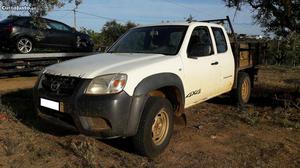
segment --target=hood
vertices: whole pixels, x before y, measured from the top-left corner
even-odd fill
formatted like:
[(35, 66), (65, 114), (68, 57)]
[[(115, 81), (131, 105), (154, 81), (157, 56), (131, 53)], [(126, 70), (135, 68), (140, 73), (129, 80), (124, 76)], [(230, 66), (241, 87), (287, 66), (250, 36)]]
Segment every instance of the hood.
[(64, 62), (52, 65), (46, 68), (44, 72), (47, 73), (56, 75), (69, 76), (85, 78), (93, 78), (100, 75), (115, 73), (125, 73), (133, 69), (147, 65), (165, 60), (170, 58), (173, 56), (167, 56), (160, 54), (143, 54), (137, 53), (139, 54), (111, 53), (104, 53), (102, 54), (98, 54), (65, 61)]

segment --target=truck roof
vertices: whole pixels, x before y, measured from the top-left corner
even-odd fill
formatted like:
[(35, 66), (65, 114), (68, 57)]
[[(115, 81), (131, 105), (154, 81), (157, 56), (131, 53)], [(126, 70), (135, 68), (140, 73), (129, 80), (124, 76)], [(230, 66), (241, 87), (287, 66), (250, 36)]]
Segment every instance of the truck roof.
[(186, 22), (188, 21), (184, 22), (168, 22), (155, 24), (143, 25), (137, 26), (137, 28), (144, 27), (159, 26), (189, 26), (197, 24), (197, 25), (201, 24), (202, 25), (213, 26), (220, 27), (221, 25), (213, 23), (212, 23), (197, 21)]

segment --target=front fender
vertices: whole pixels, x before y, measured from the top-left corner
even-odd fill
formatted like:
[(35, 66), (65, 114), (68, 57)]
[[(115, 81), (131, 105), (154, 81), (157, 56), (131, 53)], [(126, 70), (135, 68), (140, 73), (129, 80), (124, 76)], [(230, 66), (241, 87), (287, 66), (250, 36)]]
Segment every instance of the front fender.
[(131, 106), (130, 114), (128, 120), (128, 124), (127, 135), (131, 136), (136, 134), (139, 124), (140, 120), (145, 104), (146, 103), (149, 96), (148, 95), (149, 92), (163, 87), (172, 86), (177, 88), (180, 92), (181, 96), (182, 108), (184, 108), (185, 99), (184, 95), (185, 95), (182, 81), (178, 75), (171, 73), (159, 73), (161, 74), (157, 74), (149, 76), (143, 79), (136, 87), (133, 94), (133, 100)]

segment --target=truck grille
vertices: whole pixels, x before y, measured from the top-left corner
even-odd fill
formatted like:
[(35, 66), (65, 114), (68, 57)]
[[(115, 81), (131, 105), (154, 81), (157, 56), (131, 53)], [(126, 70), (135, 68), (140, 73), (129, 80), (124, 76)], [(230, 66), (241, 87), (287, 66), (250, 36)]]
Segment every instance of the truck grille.
[(43, 78), (41, 83), (43, 88), (48, 92), (57, 94), (58, 95), (67, 96), (71, 96), (78, 85), (80, 80), (80, 78), (72, 77), (59, 76), (57, 75), (44, 74)]

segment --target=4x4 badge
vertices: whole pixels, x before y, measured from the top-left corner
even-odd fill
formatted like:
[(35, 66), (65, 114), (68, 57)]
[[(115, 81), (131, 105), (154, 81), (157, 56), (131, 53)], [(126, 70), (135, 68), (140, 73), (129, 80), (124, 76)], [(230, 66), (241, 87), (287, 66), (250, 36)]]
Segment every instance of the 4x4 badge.
[(200, 89), (193, 91), (189, 93), (186, 97), (187, 98), (191, 97), (195, 95), (197, 95), (201, 93), (201, 89)]

